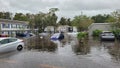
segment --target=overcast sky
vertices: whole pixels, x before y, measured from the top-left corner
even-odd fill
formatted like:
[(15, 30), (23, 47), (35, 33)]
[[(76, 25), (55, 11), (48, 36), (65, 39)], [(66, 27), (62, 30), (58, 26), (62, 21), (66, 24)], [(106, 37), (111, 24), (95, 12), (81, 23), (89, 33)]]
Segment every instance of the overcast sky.
[(39, 11), (44, 12), (49, 12), (47, 11), (51, 8), (59, 8), (59, 12), (58, 10), (57, 14), (60, 18), (61, 17), (69, 17), (71, 18), (75, 16), (76, 15), (80, 15), (82, 11), (84, 15), (85, 14), (89, 16), (99, 14), (105, 14), (103, 13), (107, 14), (117, 9), (120, 9), (120, 0), (0, 0), (0, 11), (9, 11), (13, 13), (19, 12), (26, 13), (38, 13)]

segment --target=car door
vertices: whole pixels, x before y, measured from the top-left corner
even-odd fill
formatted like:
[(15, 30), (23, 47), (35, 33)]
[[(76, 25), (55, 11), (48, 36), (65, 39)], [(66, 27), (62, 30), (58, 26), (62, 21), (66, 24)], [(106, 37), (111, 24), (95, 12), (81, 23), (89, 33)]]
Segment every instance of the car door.
[(16, 50), (18, 43), (16, 38), (9, 38), (9, 43), (10, 47), (8, 47), (12, 50)]
[(0, 41), (0, 45), (1, 43), (0, 47), (0, 51), (3, 52), (15, 50), (16, 48), (17, 43), (16, 42), (17, 39), (7, 38), (9, 39), (4, 39)]
[(0, 41), (0, 50), (1, 52), (5, 52), (11, 50), (7, 47), (11, 46), (9, 44), (9, 39), (4, 39)]

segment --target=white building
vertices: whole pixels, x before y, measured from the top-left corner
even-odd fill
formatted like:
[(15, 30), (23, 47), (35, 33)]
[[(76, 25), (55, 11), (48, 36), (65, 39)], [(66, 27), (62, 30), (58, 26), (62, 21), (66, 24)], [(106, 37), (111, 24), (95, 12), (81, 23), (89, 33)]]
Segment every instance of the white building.
[(70, 26), (66, 25), (60, 25), (62, 26), (58, 26), (57, 31), (60, 32), (68, 32), (68, 27)]
[(57, 29), (57, 31), (62, 32), (77, 32), (77, 28), (74, 26), (62, 25), (63, 26), (59, 26)]
[(48, 26), (43, 30), (46, 32), (54, 32), (55, 28), (54, 30), (54, 26)]
[(89, 36), (91, 36), (93, 31), (97, 29), (100, 30), (106, 31), (110, 31), (111, 29), (111, 24), (109, 23), (95, 23), (91, 24), (88, 28)]
[(30, 30), (28, 27), (28, 22), (23, 21), (11, 20), (4, 19), (0, 19), (0, 34), (6, 34), (10, 36), (15, 35), (17, 33), (29, 32)]

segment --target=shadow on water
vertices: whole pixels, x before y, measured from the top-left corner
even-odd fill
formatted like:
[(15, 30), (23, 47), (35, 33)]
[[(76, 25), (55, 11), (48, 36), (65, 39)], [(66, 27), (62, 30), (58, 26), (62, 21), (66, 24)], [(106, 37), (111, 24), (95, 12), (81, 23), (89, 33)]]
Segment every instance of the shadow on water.
[(49, 36), (41, 38), (40, 36), (36, 36), (36, 37), (28, 39), (27, 38), (26, 46), (28, 50), (37, 49), (35, 50), (42, 51), (55, 52), (57, 48), (57, 44), (56, 44), (50, 40)]

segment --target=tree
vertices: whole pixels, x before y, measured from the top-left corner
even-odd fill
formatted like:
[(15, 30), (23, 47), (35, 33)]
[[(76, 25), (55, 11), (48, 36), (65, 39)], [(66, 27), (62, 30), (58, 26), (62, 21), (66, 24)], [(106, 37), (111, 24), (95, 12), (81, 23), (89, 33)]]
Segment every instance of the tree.
[(15, 20), (24, 21), (28, 21), (28, 19), (26, 15), (22, 13), (16, 13), (13, 19)]
[(3, 19), (11, 19), (11, 17), (12, 13), (8, 12), (0, 12), (0, 18)]
[(71, 26), (71, 19), (69, 17), (66, 22), (67, 22), (67, 25)]
[(61, 25), (67, 25), (71, 26), (71, 19), (69, 17), (68, 19), (63, 17), (61, 17), (60, 21), (58, 23)]
[(92, 20), (93, 19), (95, 23), (105, 23), (106, 21), (109, 17), (109, 15), (108, 14), (104, 14), (104, 15), (99, 14), (95, 16), (92, 16)]
[(89, 17), (88, 17), (85, 15), (81, 15), (79, 16), (75, 16), (73, 20), (72, 21), (72, 26), (77, 26), (78, 30), (78, 31), (87, 30), (89, 25), (93, 23), (93, 20)]
[(104, 21), (108, 23), (112, 23), (116, 22), (116, 20), (112, 15), (109, 15), (107, 19)]
[(66, 22), (66, 18), (62, 17), (61, 17), (60, 21), (58, 23), (61, 25), (67, 25)]
[(50, 7), (49, 12), (54, 13), (57, 11), (59, 11), (59, 9), (57, 8), (51, 8)]
[(60, 10), (57, 8), (50, 8), (49, 11), (48, 15), (49, 21), (49, 25), (56, 26), (57, 18), (58, 18), (55, 12)]
[(112, 23), (112, 27), (115, 29), (119, 29), (120, 27), (120, 10), (118, 10), (111, 13), (111, 14), (113, 17), (115, 21)]

